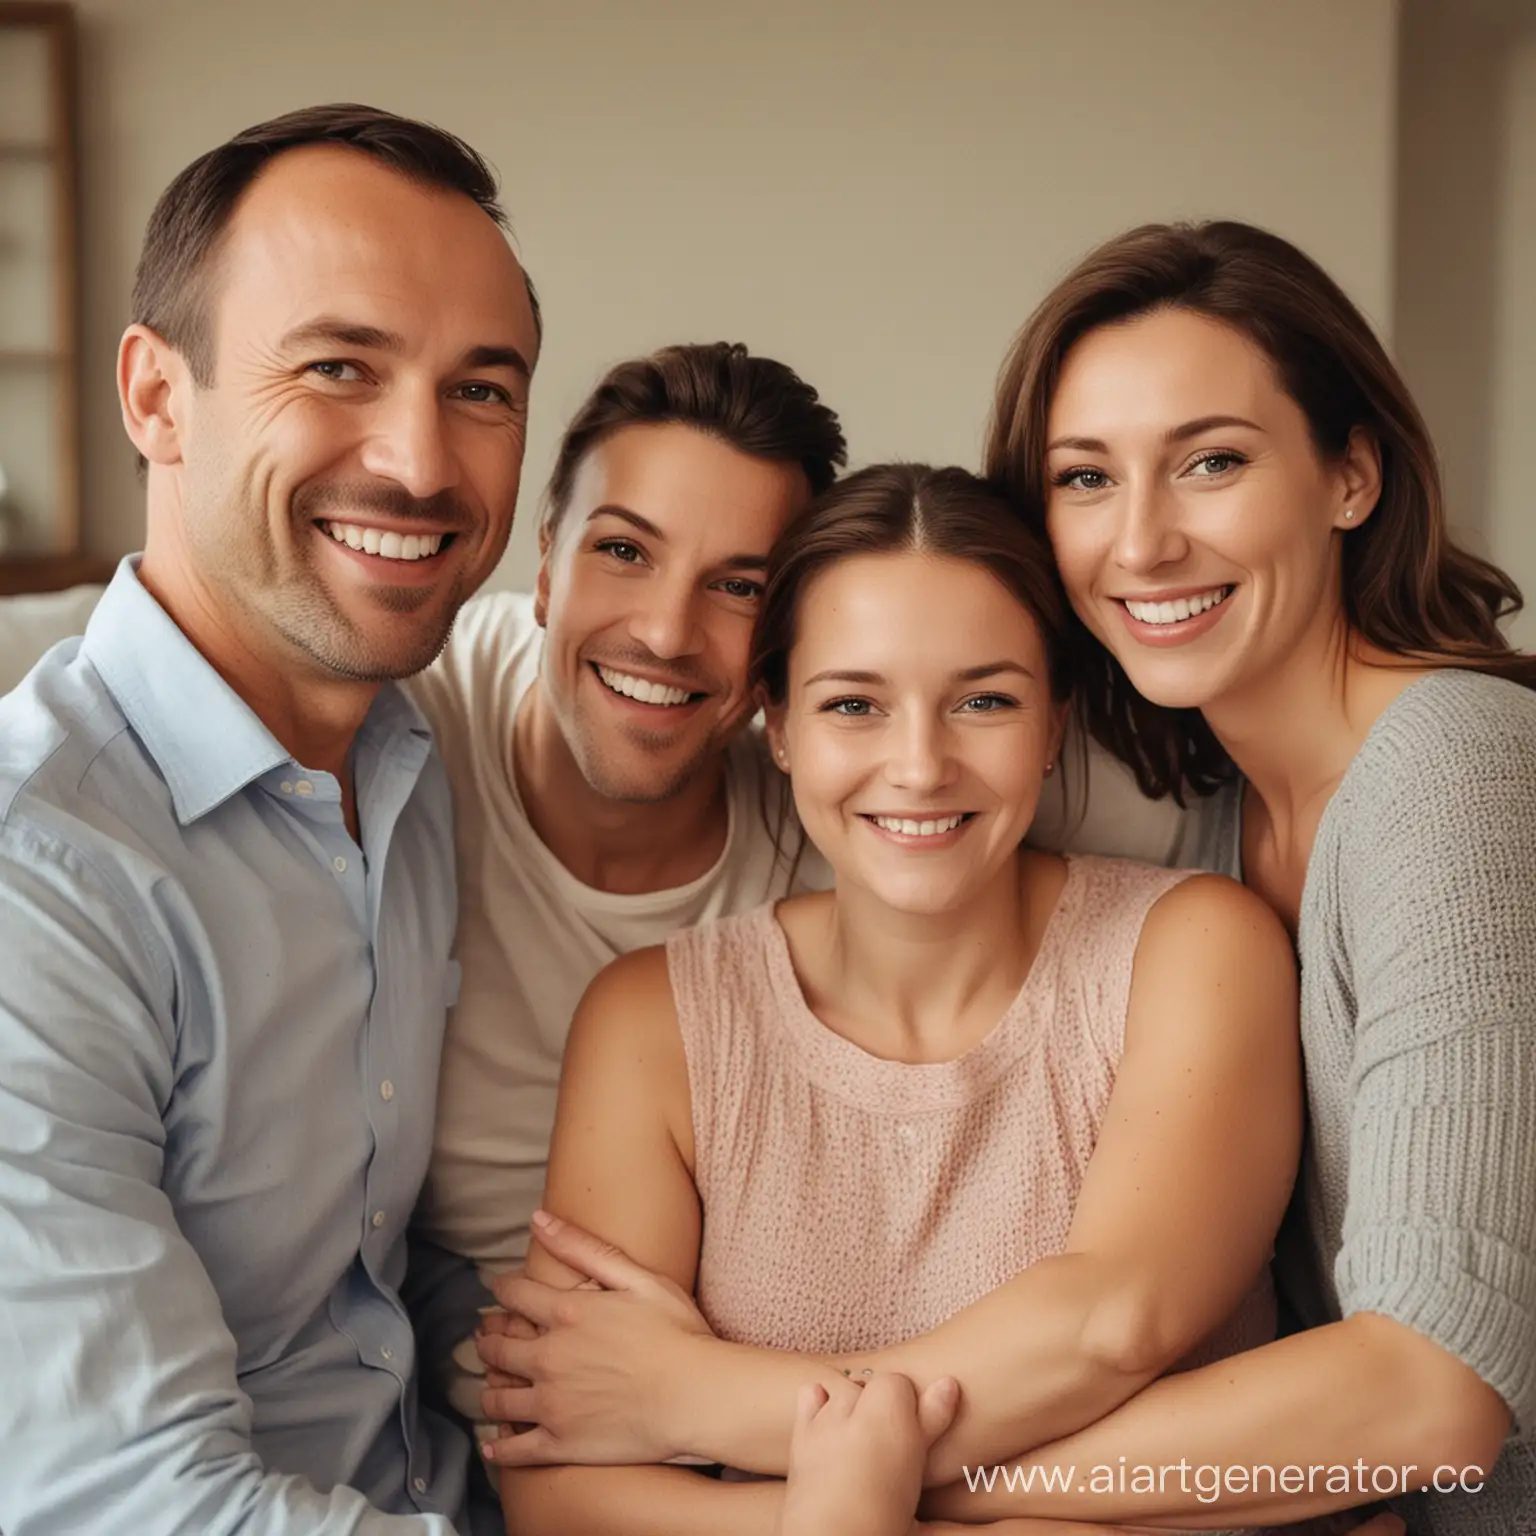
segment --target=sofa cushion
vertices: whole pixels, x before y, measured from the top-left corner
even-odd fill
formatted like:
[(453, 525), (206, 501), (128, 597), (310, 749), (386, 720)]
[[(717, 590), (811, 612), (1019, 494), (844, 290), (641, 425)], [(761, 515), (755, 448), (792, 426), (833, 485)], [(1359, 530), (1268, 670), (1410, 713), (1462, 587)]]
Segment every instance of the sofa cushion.
[(88, 618), (104, 589), (98, 586), (82, 586), (55, 593), (19, 595), (0, 599), (0, 693), (8, 692), (22, 680), (41, 656), (60, 640), (83, 633)]

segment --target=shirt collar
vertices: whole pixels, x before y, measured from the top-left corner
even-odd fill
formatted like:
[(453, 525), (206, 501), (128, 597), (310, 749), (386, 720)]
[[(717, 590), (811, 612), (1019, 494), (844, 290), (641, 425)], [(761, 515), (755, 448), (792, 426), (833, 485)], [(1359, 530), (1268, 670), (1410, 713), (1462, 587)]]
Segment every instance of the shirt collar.
[[(81, 646), (167, 783), (180, 825), (194, 822), (273, 769), (293, 763), (291, 755), (201, 653), (139, 581), (137, 556), (125, 557), (89, 620)], [(401, 689), (390, 684), (380, 691), (365, 723), (364, 733), (382, 746), (388, 738), (406, 733), (431, 740), (425, 719)]]

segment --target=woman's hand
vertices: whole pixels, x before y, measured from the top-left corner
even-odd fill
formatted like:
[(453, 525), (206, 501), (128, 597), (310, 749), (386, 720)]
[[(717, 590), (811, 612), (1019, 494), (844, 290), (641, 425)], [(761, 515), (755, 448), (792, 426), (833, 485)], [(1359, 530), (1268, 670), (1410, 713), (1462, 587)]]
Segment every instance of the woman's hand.
[[(692, 1299), (674, 1282), (640, 1266), (616, 1248), (572, 1225), (541, 1214), (535, 1219), (538, 1242), (553, 1256), (588, 1279), (575, 1290), (555, 1288), (513, 1271), (492, 1285), (508, 1319), (488, 1318), (475, 1345), (494, 1378), (482, 1397), (483, 1412), (504, 1429), (485, 1454), (497, 1466), (645, 1464), (669, 1460), (685, 1448), (669, 1443), (667, 1403), (672, 1386), (686, 1382), (688, 1345), (714, 1336)], [(523, 1433), (510, 1433), (513, 1424), (534, 1425)], [(525, 1385), (497, 1385), (507, 1378), (519, 1378)]]
[(959, 1386), (951, 1377), (935, 1383), (919, 1396), (910, 1381), (897, 1373), (874, 1374), (862, 1390), (833, 1399), (820, 1386), (804, 1386), (799, 1396), (780, 1531), (782, 1536), (908, 1536), (913, 1524), (928, 1449), (953, 1420), (959, 1401)]

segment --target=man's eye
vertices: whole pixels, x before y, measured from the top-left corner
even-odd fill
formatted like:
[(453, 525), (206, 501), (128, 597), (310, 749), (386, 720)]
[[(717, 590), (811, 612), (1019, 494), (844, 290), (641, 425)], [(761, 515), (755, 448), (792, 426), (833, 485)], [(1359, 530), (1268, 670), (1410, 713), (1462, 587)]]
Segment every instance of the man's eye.
[(457, 392), (460, 397), (472, 403), (490, 403), (511, 404), (511, 399), (507, 391), (498, 386), (482, 382), (470, 382), (458, 387)]
[(760, 583), (744, 578), (728, 578), (717, 584), (719, 589), (733, 597), (748, 601), (755, 601), (761, 596), (763, 589)]
[(360, 382), (363, 376), (361, 371), (356, 364), (335, 360), (323, 360), (309, 365), (309, 371), (336, 382)]

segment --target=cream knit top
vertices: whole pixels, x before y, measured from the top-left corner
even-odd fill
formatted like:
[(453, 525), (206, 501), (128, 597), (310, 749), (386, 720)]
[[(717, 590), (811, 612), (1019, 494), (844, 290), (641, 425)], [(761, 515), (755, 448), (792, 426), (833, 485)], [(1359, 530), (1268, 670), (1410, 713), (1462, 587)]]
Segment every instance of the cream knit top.
[[(696, 1293), (701, 1309), (720, 1338), (762, 1346), (816, 1352), (871, 1350), (929, 1330), (1031, 1264), (1062, 1249), (1113, 1085), (1122, 1046), (1134, 955), (1146, 913), (1185, 874), (1128, 862), (1075, 858), (1025, 984), (991, 1033), (957, 1060), (912, 1065), (874, 1057), (822, 1024), (808, 1009), (772, 905), (673, 935), (666, 949), (690, 1079), (698, 1188), (704, 1220)], [(1273, 1337), (1273, 1312), (1267, 1282), (1225, 1331), (1221, 1353)]]

